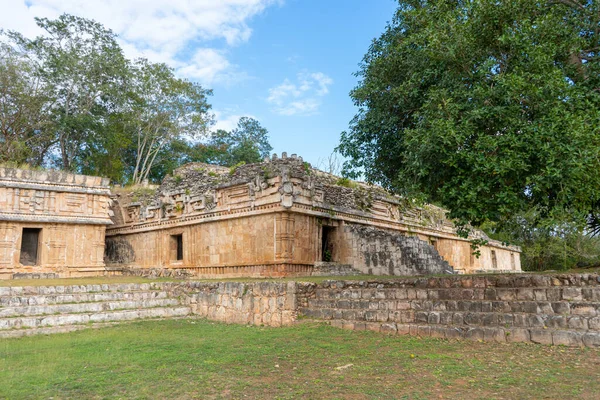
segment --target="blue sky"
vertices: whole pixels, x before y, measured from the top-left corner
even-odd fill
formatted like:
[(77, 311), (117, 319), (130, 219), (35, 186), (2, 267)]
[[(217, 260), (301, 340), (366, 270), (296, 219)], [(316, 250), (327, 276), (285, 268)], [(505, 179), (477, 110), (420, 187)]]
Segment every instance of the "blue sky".
[(270, 140), (275, 152), (297, 153), (313, 164), (322, 164), (338, 143), (341, 134), (357, 111), (348, 94), (358, 81), (353, 75), (372, 40), (383, 32), (386, 24), (392, 17), (397, 4), (394, 0), (140, 0), (0, 0), (0, 28), (15, 29), (29, 36), (40, 34), (32, 18), (36, 16), (53, 18), (64, 12), (97, 20), (117, 33), (127, 55), (131, 58), (142, 56), (157, 62), (165, 62), (173, 67), (178, 75), (199, 82), (215, 92), (210, 100), (217, 120), (216, 128), (232, 129), (240, 116), (252, 116), (270, 131)]

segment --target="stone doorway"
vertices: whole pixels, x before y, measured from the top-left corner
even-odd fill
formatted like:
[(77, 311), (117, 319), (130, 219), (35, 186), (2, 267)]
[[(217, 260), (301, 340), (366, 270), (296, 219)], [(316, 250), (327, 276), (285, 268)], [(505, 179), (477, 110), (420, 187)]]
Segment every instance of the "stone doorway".
[(322, 226), (321, 245), (321, 261), (328, 262), (334, 262), (335, 250), (335, 240), (336, 228), (332, 226)]
[(170, 257), (171, 261), (183, 261), (183, 234), (179, 234), (177, 235), (171, 235), (170, 246)]
[(20, 258), (19, 262), (23, 265), (32, 266), (38, 265), (38, 258), (39, 238), (41, 230), (40, 228), (23, 228), (21, 245)]

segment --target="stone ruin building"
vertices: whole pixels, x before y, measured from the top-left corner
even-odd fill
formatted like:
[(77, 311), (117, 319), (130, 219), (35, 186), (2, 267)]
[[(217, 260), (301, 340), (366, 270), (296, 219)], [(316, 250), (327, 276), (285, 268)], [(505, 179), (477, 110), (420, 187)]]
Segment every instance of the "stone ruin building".
[(118, 192), (113, 195), (114, 225), (107, 228), (106, 255), (107, 268), (159, 273), (170, 271), (202, 277), (333, 275), (346, 273), (384, 275), (416, 275), (438, 273), (469, 273), (485, 271), (520, 271), (520, 249), (491, 240), (481, 248), (480, 258), (473, 256), (469, 241), (456, 235), (452, 222), (446, 219), (444, 211), (434, 206), (412, 207), (379, 187), (336, 177), (313, 168), (300, 157), (283, 153), (280, 158), (275, 155), (264, 162), (229, 168), (197, 163), (188, 164), (176, 170), (155, 190), (140, 189), (126, 193)]
[[(200, 163), (187, 164), (176, 170), (157, 187), (115, 188), (110, 196), (107, 179), (62, 173), (0, 169), (0, 279), (35, 274), (65, 276), (112, 274), (128, 274), (158, 276), (247, 277), (368, 274), (379, 275), (417, 275), (430, 274), (520, 271), (520, 249), (491, 240), (480, 248), (481, 257), (473, 256), (469, 240), (457, 236), (451, 222), (446, 219), (443, 210), (435, 206), (415, 207), (378, 187), (337, 177), (313, 168), (300, 157), (283, 154), (259, 163), (228, 168)], [(486, 238), (482, 232), (475, 232), (479, 237)]]
[(0, 168), (0, 280), (21, 277), (56, 277), (101, 275), (105, 273), (104, 253), (106, 225), (112, 224), (110, 217), (110, 197), (109, 179), (79, 175), (55, 171), (35, 171), (5, 168)]

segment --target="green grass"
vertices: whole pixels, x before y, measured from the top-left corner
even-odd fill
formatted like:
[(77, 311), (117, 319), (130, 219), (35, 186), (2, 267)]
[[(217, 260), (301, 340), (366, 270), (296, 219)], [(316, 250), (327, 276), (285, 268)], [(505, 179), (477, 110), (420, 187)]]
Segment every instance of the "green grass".
[(200, 320), (172, 320), (140, 322), (65, 334), (1, 340), (0, 345), (0, 399), (42, 398), (65, 399), (69, 398), (204, 399), (327, 398), (347, 399), (435, 399), (596, 398), (600, 390), (600, 350), (551, 347), (537, 345), (460, 342), (386, 335), (365, 331), (346, 331), (319, 324), (307, 323), (285, 328), (268, 328), (221, 324)]
[[(7, 286), (15, 287), (18, 286), (54, 286), (98, 284), (139, 283), (162, 282), (185, 281), (183, 279), (167, 278), (149, 278), (129, 276), (109, 276), (105, 277), (64, 278), (50, 279), (30, 279), (0, 280), (0, 287)], [(443, 274), (433, 274), (424, 276), (397, 276), (383, 275), (379, 276), (371, 275), (337, 276), (298, 277), (276, 278), (216, 278), (212, 279), (190, 278), (189, 280), (195, 281), (216, 282), (260, 282), (264, 281), (285, 282), (291, 281), (320, 283), (326, 280), (347, 281), (392, 280), (401, 279), (439, 277), (448, 277), (451, 275)], [(582, 269), (563, 271), (523, 272), (526, 274), (543, 274), (548, 275), (570, 273), (600, 273), (600, 268), (595, 268), (591, 269)], [(490, 272), (486, 274), (475, 274), (475, 276), (507, 275)], [(459, 277), (468, 275), (456, 275)]]

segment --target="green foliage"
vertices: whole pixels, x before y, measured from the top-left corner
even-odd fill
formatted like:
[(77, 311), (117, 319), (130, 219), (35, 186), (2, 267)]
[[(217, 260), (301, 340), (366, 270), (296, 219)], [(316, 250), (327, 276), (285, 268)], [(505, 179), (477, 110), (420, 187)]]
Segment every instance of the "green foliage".
[(50, 122), (46, 113), (48, 105), (48, 98), (35, 76), (35, 69), (33, 65), (24, 55), (8, 45), (0, 43), (0, 162), (9, 162), (13, 164), (27, 164), (39, 166), (52, 143), (52, 137), (44, 131)]
[(242, 161), (239, 162), (231, 167), (230, 166), (229, 174), (230, 176), (234, 175), (238, 168), (246, 164), (246, 162)]
[(267, 130), (261, 127), (258, 121), (244, 117), (238, 122), (238, 127), (230, 132), (219, 130), (210, 134), (208, 141), (204, 142), (193, 143), (183, 138), (175, 138), (159, 151), (154, 168), (149, 175), (152, 181), (158, 182), (170, 171), (186, 163), (193, 162), (200, 162), (225, 166), (232, 166), (241, 162), (250, 163), (260, 162), (272, 149), (268, 142)]
[(359, 109), (347, 132), (343, 132), (339, 151), (350, 160), (344, 165), (351, 178), (363, 173), (367, 178), (410, 198), (424, 199), (442, 204), (459, 223), (478, 225), (485, 221), (508, 221), (515, 215), (535, 207), (539, 214), (538, 222), (545, 221), (549, 225), (568, 215), (574, 225), (583, 226), (589, 213), (600, 204), (600, 133), (600, 57), (598, 50), (600, 43), (600, 2), (554, 1), (496, 1), (401, 0), (396, 15), (383, 34), (373, 42), (356, 75), (362, 80), (350, 95)]
[(486, 245), (490, 242), (489, 241), (485, 239), (473, 239), (470, 241), (470, 245), (472, 252), (472, 253), (475, 257), (479, 258), (481, 255), (480, 247)]
[(273, 170), (270, 166), (264, 165), (266, 166), (262, 166), (261, 169), (263, 173), (263, 178), (266, 180), (268, 180), (274, 177), (275, 176), (275, 172)]
[(37, 18), (36, 23), (45, 33), (31, 40), (16, 32), (9, 32), (8, 37), (19, 50), (23, 58), (28, 60), (35, 72), (30, 78), (32, 83), (37, 82), (47, 101), (42, 118), (47, 118), (50, 124), (45, 128), (56, 143), (56, 149), (60, 155), (56, 161), (56, 165), (66, 170), (77, 171), (79, 165), (85, 164), (82, 150), (95, 141), (96, 132), (101, 128), (104, 118), (123, 103), (128, 70), (127, 63), (114, 33), (94, 21), (65, 14), (54, 20), (43, 18)]
[(306, 173), (310, 175), (312, 170), (311, 171), (311, 167), (310, 163), (309, 163), (305, 161), (304, 163), (303, 161), (303, 166)]
[(129, 116), (127, 120), (127, 127), (136, 138), (135, 159), (135, 165), (132, 178), (135, 183), (139, 183), (150, 176), (151, 170), (157, 162), (171, 158), (171, 154), (165, 154), (164, 149), (168, 149), (170, 144), (177, 140), (181, 142), (183, 136), (194, 139), (202, 136), (207, 133), (208, 126), (212, 121), (208, 113), (210, 106), (207, 102), (207, 97), (211, 92), (204, 89), (198, 84), (175, 77), (173, 69), (164, 64), (155, 64), (143, 59), (136, 61), (132, 67), (132, 72), (130, 84), (132, 89), (130, 101), (126, 110)]
[(535, 209), (528, 212), (514, 217), (508, 222), (502, 224), (487, 222), (482, 227), (492, 238), (521, 246), (522, 250), (521, 258), (522, 268), (528, 271), (555, 270), (564, 270), (574, 268), (587, 268), (600, 266), (600, 238), (590, 236), (579, 226), (573, 223), (567, 218), (562, 222), (554, 223), (547, 225), (539, 221), (540, 215)]
[(350, 179), (345, 177), (340, 177), (335, 183), (336, 185), (341, 186), (348, 188), (356, 188), (357, 186), (357, 184)]
[(231, 166), (241, 162), (250, 163), (255, 163), (260, 162), (271, 152), (272, 148), (268, 141), (268, 132), (266, 128), (262, 127), (258, 121), (254, 119), (246, 117), (241, 117), (236, 128), (230, 131), (218, 130), (211, 134), (209, 141), (205, 144), (201, 144), (196, 147), (196, 152), (195, 156), (191, 157), (194, 161), (198, 161), (225, 166)]
[(9, 161), (7, 162), (1, 162), (0, 164), (0, 168), (4, 168), (17, 169), (33, 171), (42, 171), (45, 169), (42, 167), (24, 163), (20, 164), (16, 162)]
[(31, 40), (17, 32), (0, 33), (0, 128), (0, 161), (25, 162), (35, 165), (55, 166), (65, 170), (107, 176), (117, 183), (139, 183), (160, 173), (154, 171), (157, 162), (172, 159), (166, 153), (172, 142), (184, 136), (193, 138), (204, 134), (212, 120), (206, 99), (211, 92), (194, 83), (175, 77), (172, 69), (163, 64), (155, 64), (142, 59), (131, 62), (125, 58), (114, 33), (94, 21), (65, 14), (54, 20), (39, 17), (36, 21), (43, 34)]

